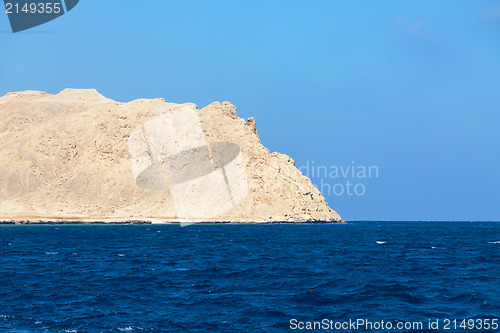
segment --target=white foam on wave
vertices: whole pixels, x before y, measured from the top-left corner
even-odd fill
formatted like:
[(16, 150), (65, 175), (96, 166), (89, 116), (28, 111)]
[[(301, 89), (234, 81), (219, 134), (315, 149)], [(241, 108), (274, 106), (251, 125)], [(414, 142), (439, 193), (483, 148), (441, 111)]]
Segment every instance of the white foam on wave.
[(492, 242), (487, 242), (490, 244), (500, 244), (500, 241), (494, 241)]
[(129, 327), (117, 328), (118, 331), (122, 332), (126, 332), (141, 331), (144, 329), (141, 327), (127, 326)]
[(57, 252), (45, 252), (45, 254), (50, 255), (55, 255), (59, 253)]
[(126, 255), (124, 254), (118, 254), (119, 257), (124, 257)]
[(376, 241), (377, 244), (385, 244), (388, 242), (382, 241)]

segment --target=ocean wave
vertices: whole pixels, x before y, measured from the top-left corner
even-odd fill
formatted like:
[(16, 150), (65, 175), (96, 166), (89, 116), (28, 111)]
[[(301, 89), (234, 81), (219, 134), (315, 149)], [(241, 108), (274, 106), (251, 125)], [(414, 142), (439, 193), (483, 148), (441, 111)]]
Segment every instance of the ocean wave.
[(480, 305), (483, 304), (483, 299), (476, 293), (462, 293), (450, 297), (449, 296), (448, 301), (460, 304), (476, 304)]
[(295, 225), (206, 227), (201, 225), (188, 230), (172, 226), (163, 226), (159, 235), (154, 228), (114, 226), (77, 226), (61, 229), (55, 234), (53, 229), (34, 227), (5, 227), (0, 230), (0, 249), (5, 252), (0, 258), (0, 294), (0, 333), (14, 329), (33, 332), (61, 332), (65, 329), (81, 332), (147, 333), (184, 331), (285, 331), (291, 318), (309, 319), (322, 318), (367, 318), (375, 320), (438, 318), (497, 318), (500, 296), (495, 291), (499, 257), (500, 223), (490, 223), (487, 231), (474, 224), (409, 224), (379, 223), (387, 229), (379, 230), (372, 223), (352, 223), (341, 231), (333, 233), (331, 225), (308, 227)]
[(134, 326), (129, 326), (125, 327), (117, 328), (117, 331), (122, 332), (130, 332), (143, 331), (144, 329), (145, 328)]

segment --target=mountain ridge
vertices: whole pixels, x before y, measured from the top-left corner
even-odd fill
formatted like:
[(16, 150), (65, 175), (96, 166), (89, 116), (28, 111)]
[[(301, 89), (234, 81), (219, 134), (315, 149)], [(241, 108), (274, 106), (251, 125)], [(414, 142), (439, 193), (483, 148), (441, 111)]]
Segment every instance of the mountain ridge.
[(245, 162), (249, 193), (244, 201), (216, 218), (210, 218), (205, 221), (260, 222), (340, 222), (340, 216), (330, 208), (321, 194), (295, 166), (295, 162), (287, 155), (270, 151), (261, 144), (254, 118), (244, 119), (238, 117), (236, 107), (228, 102), (214, 102), (200, 109), (192, 103), (177, 104), (167, 102), (164, 98), (134, 100), (126, 103), (117, 102), (102, 95), (95, 89), (66, 89), (54, 95), (38, 91), (27, 91), (8, 93), (0, 98), (0, 173), (0, 220), (34, 220), (127, 221), (134, 220), (164, 222), (177, 222), (181, 220), (176, 214), (169, 190), (159, 191), (146, 190), (136, 186), (132, 175), (127, 140), (132, 130), (146, 121), (182, 106), (195, 106), (207, 141), (212, 142), (232, 142), (239, 146)]

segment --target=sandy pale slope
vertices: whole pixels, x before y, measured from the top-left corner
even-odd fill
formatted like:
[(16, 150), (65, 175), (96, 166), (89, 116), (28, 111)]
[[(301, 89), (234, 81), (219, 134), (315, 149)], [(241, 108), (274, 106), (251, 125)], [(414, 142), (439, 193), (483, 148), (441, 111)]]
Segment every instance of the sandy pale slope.
[[(168, 103), (163, 99), (141, 99), (126, 103), (120, 103), (104, 97), (95, 90), (80, 90), (66, 89), (55, 95), (32, 91), (10, 93), (0, 98), (0, 220), (61, 220), (112, 221), (137, 220), (176, 221), (178, 217), (169, 190), (149, 190), (137, 186), (131, 170), (128, 137), (136, 127), (168, 110), (179, 108), (179, 104)], [(221, 215), (207, 220), (248, 222), (281, 221), (296, 222), (319, 221), (340, 221), (340, 216), (330, 208), (321, 194), (295, 166), (294, 161), (285, 154), (272, 153), (261, 144), (253, 117), (246, 121), (236, 116), (236, 108), (228, 102), (215, 102), (198, 111), (207, 142), (223, 141), (238, 144), (244, 159), (248, 184), (248, 196), (239, 204)]]

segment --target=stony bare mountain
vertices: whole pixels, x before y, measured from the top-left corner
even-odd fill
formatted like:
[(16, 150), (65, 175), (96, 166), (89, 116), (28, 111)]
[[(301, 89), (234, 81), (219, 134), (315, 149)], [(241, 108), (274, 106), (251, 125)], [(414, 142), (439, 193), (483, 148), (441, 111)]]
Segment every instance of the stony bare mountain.
[(245, 167), (248, 186), (248, 194), (243, 201), (221, 215), (206, 221), (259, 222), (275, 222), (340, 221), (340, 216), (330, 208), (321, 194), (295, 166), (295, 162), (286, 155), (270, 151), (262, 145), (257, 132), (255, 119), (250, 118), (246, 121), (238, 117), (234, 106), (228, 102), (215, 102), (201, 109), (190, 103), (181, 105), (167, 102), (163, 99), (139, 99), (123, 104), (104, 97), (95, 90), (66, 89), (55, 95), (34, 91), (8, 93), (0, 99), (0, 220), (25, 221), (124, 221), (135, 220), (159, 222), (176, 222), (178, 218), (169, 190), (150, 190), (137, 186), (131, 168), (128, 139), (133, 130), (148, 120), (159, 116), (167, 110), (174, 110), (182, 106), (190, 105), (196, 108), (207, 142), (232, 142), (240, 147)]

